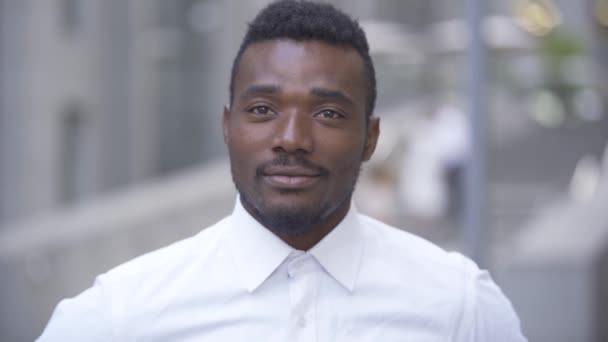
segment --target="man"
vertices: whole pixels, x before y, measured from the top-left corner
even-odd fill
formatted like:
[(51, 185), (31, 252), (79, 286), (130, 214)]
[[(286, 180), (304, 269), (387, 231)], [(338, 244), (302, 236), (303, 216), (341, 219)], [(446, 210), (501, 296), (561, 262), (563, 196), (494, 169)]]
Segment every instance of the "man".
[(262, 10), (251, 24), (233, 64), (230, 89), (230, 103), (223, 112), (223, 132), (230, 156), (232, 175), (239, 194), (233, 214), (191, 238), (126, 263), (98, 277), (93, 287), (76, 297), (60, 302), (39, 341), (498, 341), (524, 341), (514, 309), (487, 274), (461, 255), (447, 253), (425, 241), (357, 213), (351, 198), (361, 164), (372, 156), (379, 133), (379, 119), (373, 116), (375, 97), (375, 75), (364, 33), (355, 21), (331, 6), (307, 2), (279, 1)]

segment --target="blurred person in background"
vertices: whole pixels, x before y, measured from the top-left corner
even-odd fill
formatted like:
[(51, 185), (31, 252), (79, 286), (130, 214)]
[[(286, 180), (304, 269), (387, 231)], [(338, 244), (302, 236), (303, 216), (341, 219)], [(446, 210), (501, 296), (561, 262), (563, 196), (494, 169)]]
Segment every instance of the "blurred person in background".
[(99, 276), (93, 286), (74, 298), (60, 302), (39, 341), (178, 340), (242, 341), (247, 340), (284, 341), (389, 341), (393, 340), (458, 341), (525, 341), (512, 306), (487, 273), (460, 254), (446, 252), (427, 241), (358, 213), (351, 199), (361, 165), (372, 157), (379, 134), (379, 119), (373, 116), (376, 93), (375, 73), (365, 34), (356, 21), (330, 5), (296, 1), (278, 1), (263, 9), (251, 23), (233, 63), (230, 88), (230, 104), (223, 109), (223, 132), (231, 163), (232, 176), (239, 195), (232, 214), (197, 235), (131, 261)]
[(446, 216), (455, 217), (460, 210), (459, 205), (462, 195), (462, 173), (470, 151), (469, 131), (465, 113), (456, 104), (456, 95), (449, 95), (431, 108), (428, 114), (420, 117), (414, 130), (404, 157), (401, 170), (400, 195), (408, 214), (418, 218), (427, 219), (438, 219)]

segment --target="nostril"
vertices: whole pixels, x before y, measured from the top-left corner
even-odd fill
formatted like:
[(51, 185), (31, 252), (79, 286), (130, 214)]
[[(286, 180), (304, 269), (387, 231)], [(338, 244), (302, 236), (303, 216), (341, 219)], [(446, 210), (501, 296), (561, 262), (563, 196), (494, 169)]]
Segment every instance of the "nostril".
[(286, 153), (287, 151), (281, 146), (276, 146), (272, 148), (273, 151), (279, 153)]

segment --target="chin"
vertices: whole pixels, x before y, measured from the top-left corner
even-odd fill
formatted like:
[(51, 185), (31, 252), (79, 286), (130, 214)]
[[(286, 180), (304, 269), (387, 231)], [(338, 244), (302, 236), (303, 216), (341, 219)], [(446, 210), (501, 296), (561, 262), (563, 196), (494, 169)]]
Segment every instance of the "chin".
[(303, 204), (303, 202), (310, 203), (318, 203), (321, 201), (311, 201), (303, 198), (299, 200), (290, 199), (292, 193), (291, 190), (286, 199), (280, 196), (272, 201), (261, 198), (257, 198), (261, 201), (252, 201), (249, 196), (241, 192), (240, 194), (243, 205), (255, 219), (268, 229), (279, 235), (303, 235), (317, 227), (327, 217), (327, 213), (330, 206), (326, 205), (315, 206)]
[(328, 209), (326, 206), (317, 207), (307, 206), (303, 206), (292, 203), (292, 204), (283, 203), (281, 204), (258, 209), (259, 219), (264, 226), (277, 233), (291, 235), (301, 235), (312, 230), (322, 222)]

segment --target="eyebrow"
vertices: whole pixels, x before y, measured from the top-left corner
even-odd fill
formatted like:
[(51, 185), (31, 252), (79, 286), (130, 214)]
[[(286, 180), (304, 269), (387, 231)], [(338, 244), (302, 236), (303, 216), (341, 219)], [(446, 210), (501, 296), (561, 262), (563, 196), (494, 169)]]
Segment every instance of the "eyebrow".
[(252, 85), (246, 88), (241, 95), (240, 98), (245, 98), (245, 97), (254, 95), (259, 94), (274, 94), (280, 92), (281, 88), (277, 85), (271, 84), (258, 84), (256, 85)]
[(352, 105), (354, 104), (354, 101), (344, 93), (340, 91), (336, 90), (329, 89), (325, 88), (315, 87), (311, 89), (310, 94), (318, 97), (325, 98), (334, 99), (342, 101)]
[[(347, 103), (354, 106), (354, 101), (348, 96), (344, 93), (340, 91), (321, 87), (313, 87), (309, 93), (314, 96), (322, 98), (339, 100)], [(246, 88), (241, 95), (240, 98), (244, 98), (250, 96), (260, 94), (275, 94), (281, 92), (281, 87), (277, 85), (273, 84), (258, 84), (256, 85), (252, 85)]]

